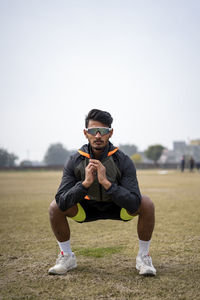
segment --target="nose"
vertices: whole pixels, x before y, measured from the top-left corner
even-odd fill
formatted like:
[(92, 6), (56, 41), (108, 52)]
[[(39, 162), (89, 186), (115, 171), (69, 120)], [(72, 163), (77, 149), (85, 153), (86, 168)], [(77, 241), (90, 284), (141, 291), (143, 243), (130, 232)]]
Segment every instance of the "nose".
[(97, 132), (95, 137), (101, 137), (101, 135), (99, 131)]

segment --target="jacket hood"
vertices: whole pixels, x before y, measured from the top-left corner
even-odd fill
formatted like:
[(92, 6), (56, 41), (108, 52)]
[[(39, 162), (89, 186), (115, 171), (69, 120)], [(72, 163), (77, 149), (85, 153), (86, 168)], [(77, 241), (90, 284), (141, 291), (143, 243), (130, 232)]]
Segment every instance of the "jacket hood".
[[(118, 149), (118, 147), (113, 146), (113, 145), (110, 141), (105, 148), (101, 156), (101, 159), (107, 156), (110, 156), (115, 153)], [(93, 155), (92, 150), (90, 144), (88, 143), (89, 144), (85, 144), (77, 151), (82, 155), (86, 157), (91, 158), (93, 157)]]

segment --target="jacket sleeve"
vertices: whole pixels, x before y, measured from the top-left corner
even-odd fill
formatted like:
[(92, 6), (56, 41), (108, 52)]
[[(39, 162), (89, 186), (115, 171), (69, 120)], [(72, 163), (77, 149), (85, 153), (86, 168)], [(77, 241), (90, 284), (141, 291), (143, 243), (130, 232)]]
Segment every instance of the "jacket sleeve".
[(126, 155), (121, 163), (120, 162), (121, 168), (121, 178), (119, 184), (114, 183), (113, 182), (111, 186), (107, 191), (107, 193), (111, 195), (113, 200), (117, 205), (126, 209), (131, 213), (135, 213), (138, 210), (141, 203), (141, 196), (137, 179), (135, 166), (134, 165), (131, 159), (127, 156)]
[(57, 193), (55, 197), (58, 207), (63, 211), (64, 211), (71, 207), (82, 200), (87, 193), (87, 189), (83, 187), (82, 182), (77, 180), (74, 173), (74, 168), (75, 164), (74, 161), (74, 157), (71, 157), (66, 164), (63, 170), (63, 173), (62, 180), (58, 189)]

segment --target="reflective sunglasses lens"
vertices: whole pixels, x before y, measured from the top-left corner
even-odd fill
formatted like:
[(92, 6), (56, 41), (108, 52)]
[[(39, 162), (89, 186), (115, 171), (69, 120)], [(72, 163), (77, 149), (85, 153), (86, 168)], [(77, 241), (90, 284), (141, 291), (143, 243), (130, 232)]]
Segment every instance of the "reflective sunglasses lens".
[(99, 128), (99, 131), (101, 135), (105, 135), (109, 133), (109, 128)]
[(108, 128), (88, 128), (87, 130), (89, 134), (96, 136), (96, 135), (98, 132), (102, 135), (105, 135), (109, 133), (110, 129)]
[(87, 132), (90, 134), (95, 136), (96, 134), (96, 128), (90, 128), (86, 130), (88, 131)]

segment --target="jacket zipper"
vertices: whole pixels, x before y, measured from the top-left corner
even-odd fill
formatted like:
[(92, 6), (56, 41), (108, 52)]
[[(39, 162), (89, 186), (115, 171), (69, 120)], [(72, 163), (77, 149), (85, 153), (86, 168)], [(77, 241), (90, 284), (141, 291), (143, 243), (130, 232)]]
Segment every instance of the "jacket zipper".
[(102, 188), (101, 184), (99, 184), (100, 196), (100, 201), (102, 201)]

